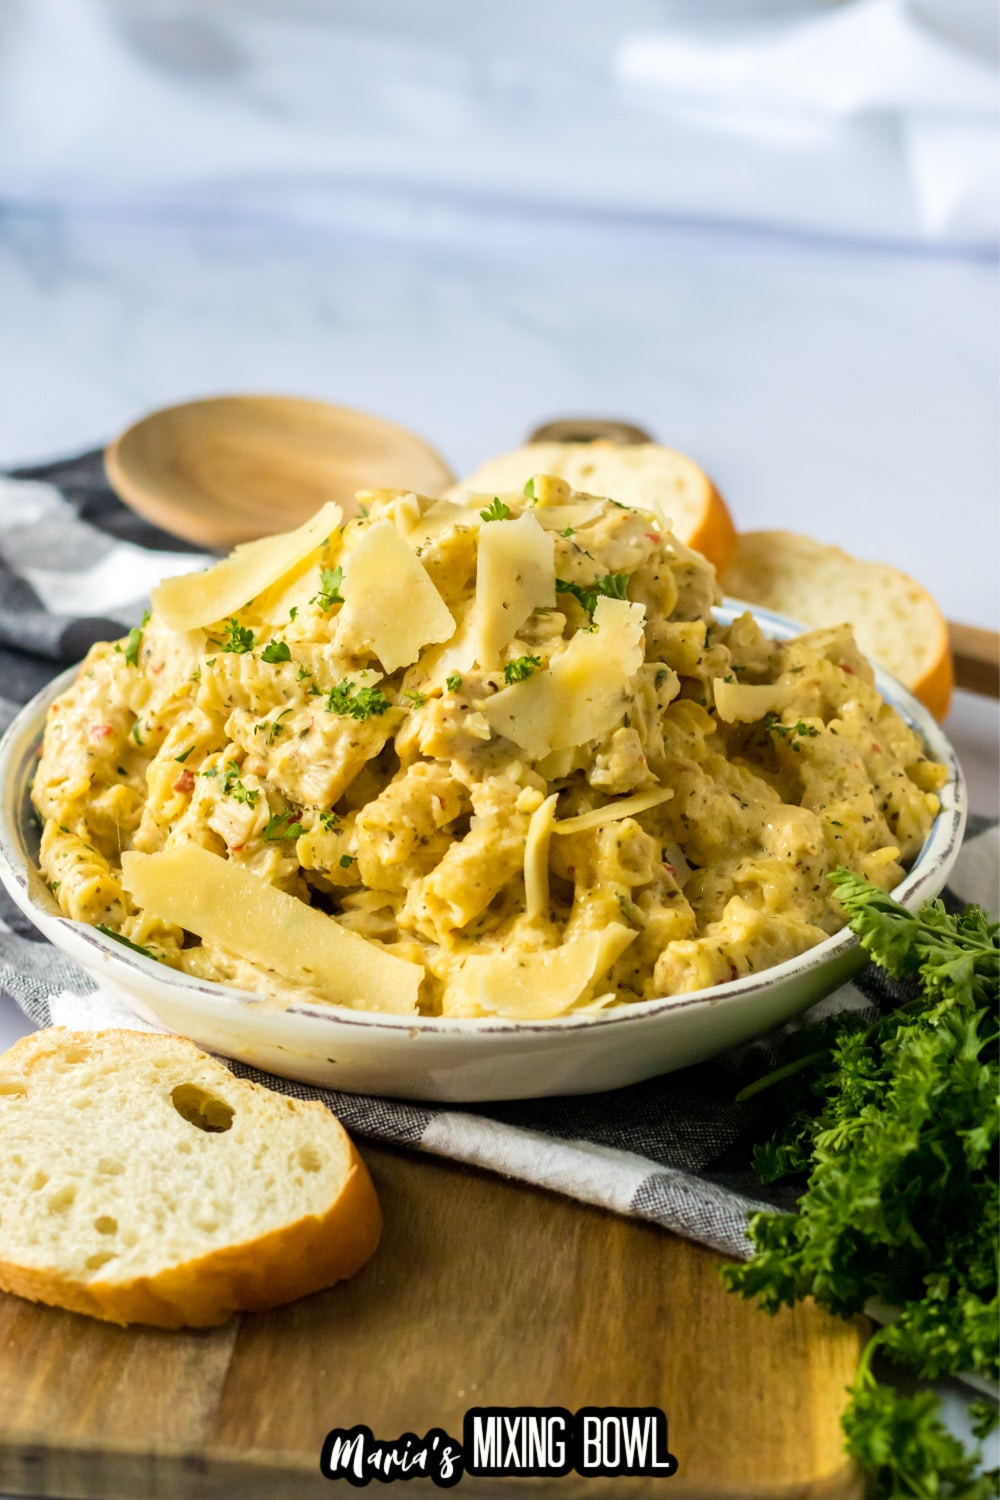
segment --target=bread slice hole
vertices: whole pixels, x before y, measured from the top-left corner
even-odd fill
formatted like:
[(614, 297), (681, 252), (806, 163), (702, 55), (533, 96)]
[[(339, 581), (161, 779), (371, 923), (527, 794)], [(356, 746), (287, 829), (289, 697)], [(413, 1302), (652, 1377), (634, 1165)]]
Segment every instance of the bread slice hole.
[(221, 1133), (230, 1130), (234, 1119), (234, 1111), (227, 1103), (196, 1084), (187, 1083), (176, 1086), (171, 1093), (171, 1101), (175, 1109), (187, 1122), (206, 1133)]
[(107, 1156), (103, 1156), (98, 1160), (97, 1167), (98, 1173), (102, 1175), (115, 1176), (123, 1174), (125, 1170), (125, 1165), (121, 1160)]
[(110, 1261), (115, 1258), (115, 1253), (111, 1251), (95, 1252), (88, 1256), (85, 1263), (88, 1270), (99, 1270)]
[(21, 1097), (27, 1097), (27, 1088), (23, 1083), (15, 1081), (0, 1081), (0, 1096)]
[(77, 1045), (77, 1046), (66, 1048), (61, 1051), (59, 1060), (63, 1064), (77, 1064), (89, 1059), (91, 1055), (90, 1049), (85, 1046)]
[(112, 1234), (116, 1234), (118, 1230), (118, 1220), (112, 1216), (106, 1215), (100, 1215), (94, 1221), (94, 1228), (98, 1233), (107, 1235)]
[(74, 1204), (77, 1194), (77, 1188), (75, 1184), (67, 1184), (55, 1191), (48, 1199), (47, 1206), (50, 1213), (61, 1213), (66, 1211)]
[(34, 1174), (30, 1184), (31, 1191), (39, 1191), (47, 1185), (50, 1179), (49, 1174), (40, 1169)]
[(299, 1147), (297, 1155), (299, 1164), (305, 1172), (319, 1172), (322, 1167), (322, 1159), (316, 1148), (310, 1145)]

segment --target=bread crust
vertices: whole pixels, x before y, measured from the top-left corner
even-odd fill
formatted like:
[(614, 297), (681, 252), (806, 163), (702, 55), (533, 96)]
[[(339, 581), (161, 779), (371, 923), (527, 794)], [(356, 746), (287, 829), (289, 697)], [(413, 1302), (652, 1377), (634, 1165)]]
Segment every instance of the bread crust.
[[(953, 688), (953, 664), (947, 622), (930, 594), (907, 574), (888, 565), (856, 559), (839, 548), (794, 533), (776, 530), (741, 533), (736, 537), (734, 554), (727, 572), (719, 578), (726, 592), (744, 600), (791, 615), (796, 612), (784, 593), (779, 568), (773, 572), (771, 566), (775, 557), (787, 569), (795, 566), (805, 571), (829, 564), (857, 574), (858, 593), (874, 584), (876, 578), (919, 607), (924, 661), (902, 676), (905, 685), (939, 721), (948, 714)], [(845, 597), (845, 618), (856, 615), (855, 623), (862, 624), (863, 610), (852, 610), (850, 597)]]
[[(382, 1215), (371, 1177), (347, 1133), (348, 1172), (338, 1195), (322, 1214), (309, 1214), (265, 1234), (217, 1248), (150, 1275), (115, 1281), (98, 1277), (83, 1280), (54, 1268), (32, 1267), (0, 1258), (0, 1290), (121, 1325), (140, 1323), (164, 1328), (207, 1327), (225, 1323), (236, 1311), (264, 1311), (328, 1287), (356, 1273), (375, 1252), (382, 1232)], [(70, 1045), (78, 1036), (114, 1038), (115, 1033), (77, 1033), (56, 1031), (24, 1037), (5, 1054), (4, 1064), (20, 1066), (22, 1052), (36, 1053), (41, 1045)], [(150, 1042), (179, 1043), (201, 1058), (209, 1056), (183, 1038), (150, 1036)], [(343, 1130), (320, 1102), (296, 1101), (302, 1109), (323, 1111), (325, 1129), (332, 1121)], [(270, 1092), (251, 1082), (234, 1079), (239, 1088), (261, 1093)]]
[[(629, 504), (642, 504), (635, 494), (637, 475), (642, 465), (648, 469), (651, 486), (662, 484), (664, 471), (683, 468), (691, 485), (700, 492), (700, 510), (693, 520), (677, 526), (678, 538), (700, 553), (721, 573), (731, 563), (736, 547), (737, 532), (724, 499), (705, 471), (681, 451), (650, 443), (622, 446), (604, 438), (587, 444), (546, 442), (528, 445), (485, 462), (476, 472), (446, 492), (455, 499), (471, 490), (517, 487), (537, 472), (550, 472), (566, 479), (575, 488), (608, 495), (619, 500), (627, 497), (617, 494), (615, 480), (600, 473), (602, 459), (628, 473)], [(598, 471), (595, 477), (581, 474), (581, 465), (590, 462)]]

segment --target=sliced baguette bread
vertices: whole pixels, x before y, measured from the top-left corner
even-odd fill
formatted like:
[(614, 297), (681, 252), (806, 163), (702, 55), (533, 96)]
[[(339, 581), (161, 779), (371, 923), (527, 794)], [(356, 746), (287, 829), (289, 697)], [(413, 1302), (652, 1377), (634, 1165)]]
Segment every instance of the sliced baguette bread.
[(725, 593), (816, 627), (851, 622), (861, 652), (896, 675), (939, 720), (947, 714), (951, 696), (953, 672), (946, 620), (929, 594), (908, 576), (888, 566), (857, 560), (839, 549), (784, 531), (758, 531), (739, 534), (733, 561), (719, 578)]
[(223, 1323), (235, 1310), (264, 1310), (328, 1286), (360, 1269), (378, 1244), (382, 1218), (371, 1179), (344, 1130), (323, 1104), (292, 1099), (240, 1079), (190, 1042), (173, 1036), (129, 1031), (77, 1032), (55, 1029), (26, 1036), (0, 1057), (0, 1289), (113, 1322), (198, 1327)]
[(678, 539), (701, 553), (720, 571), (727, 566), (735, 548), (735, 532), (729, 511), (709, 478), (693, 461), (682, 454), (653, 443), (621, 445), (602, 440), (587, 443), (547, 442), (531, 444), (487, 462), (447, 493), (450, 499), (465, 494), (519, 490), (536, 473), (549, 473), (565, 479), (575, 490), (615, 499), (625, 505), (649, 509), (670, 520)]

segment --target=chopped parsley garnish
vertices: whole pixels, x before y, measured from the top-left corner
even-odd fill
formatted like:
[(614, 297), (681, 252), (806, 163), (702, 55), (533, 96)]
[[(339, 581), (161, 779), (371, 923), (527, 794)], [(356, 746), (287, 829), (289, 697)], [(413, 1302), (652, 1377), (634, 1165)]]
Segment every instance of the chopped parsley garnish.
[(189, 757), (192, 753), (195, 747), (191, 745), (181, 754), (174, 757), (175, 763), (183, 764)]
[(272, 638), (262, 652), (262, 662), (269, 664), (275, 664), (290, 661), (290, 648), (286, 642)]
[(293, 819), (293, 814), (289, 812), (274, 814), (268, 821), (264, 828), (263, 836), (266, 841), (273, 841), (285, 839), (296, 838), (304, 834), (305, 830), (302, 824), (297, 821), (288, 821)]
[(327, 612), (334, 604), (343, 603), (343, 598), (340, 592), (340, 586), (343, 580), (343, 569), (339, 565), (332, 569), (324, 568), (321, 573), (320, 590), (314, 599), (323, 612)]
[(129, 774), (128, 770), (124, 766), (119, 765), (116, 769), (118, 774), (122, 776), (128, 776)]
[(363, 720), (384, 714), (391, 706), (388, 700), (377, 687), (359, 687), (348, 679), (344, 679), (327, 694), (326, 706), (328, 712), (358, 720)]
[(501, 501), (499, 497), (494, 497), (492, 504), (488, 507), (480, 511), (480, 517), (485, 522), (497, 521), (509, 518), (511, 514), (510, 508)]
[(139, 732), (139, 722), (138, 718), (134, 723), (131, 730), (131, 736), (136, 744), (138, 746), (142, 747), (144, 743)]
[(568, 526), (559, 533), (560, 536), (567, 539), (575, 535), (575, 528)]
[(238, 654), (245, 654), (251, 651), (255, 643), (254, 632), (249, 628), (240, 626), (236, 617), (232, 617), (227, 621), (226, 632), (222, 640), (217, 643), (223, 652)]
[(536, 498), (535, 491), (535, 482), (533, 476), (525, 484), (523, 488), (523, 494), (534, 502)]
[(281, 721), (294, 710), (290, 707), (281, 711), (271, 723), (267, 734), (266, 743), (271, 744), (284, 729), (286, 727)]
[(142, 628), (149, 624), (151, 617), (151, 612), (147, 607), (143, 613), (141, 621)]
[(787, 726), (782, 724), (777, 714), (770, 712), (764, 716), (762, 724), (765, 731), (776, 735), (787, 743), (794, 752), (799, 753), (801, 748), (797, 738), (804, 737), (817, 737), (820, 732), (817, 728), (800, 720), (793, 726)]
[(331, 831), (339, 820), (339, 815), (335, 812), (331, 810), (320, 812), (319, 818), (322, 828), (327, 831)]
[(426, 701), (426, 695), (418, 691), (404, 692), (403, 696), (411, 701), (414, 708), (418, 708), (424, 705)]
[(598, 598), (602, 596), (626, 600), (629, 575), (625, 573), (605, 575), (586, 587), (559, 578), (555, 580), (557, 593), (567, 593), (575, 597), (589, 617), (593, 617)]
[(303, 681), (304, 679), (312, 676), (312, 672), (301, 666), (297, 669), (296, 676), (296, 681)]
[(524, 655), (504, 665), (503, 674), (506, 685), (514, 684), (531, 676), (535, 670), (541, 666), (541, 659), (537, 656)]
[(106, 936), (134, 951), (155, 961), (159, 961), (158, 955), (148, 947), (134, 943), (126, 937), (102, 923), (96, 923), (96, 929)]
[(339, 864), (341, 868), (348, 868), (354, 861), (354, 856), (347, 854), (340, 856)]
[[(754, 1259), (722, 1271), (727, 1286), (771, 1312), (808, 1296), (837, 1316), (858, 1314), (873, 1297), (900, 1310), (897, 1319), (876, 1331), (862, 1358), (842, 1420), (847, 1450), (874, 1483), (877, 1496), (980, 1500), (995, 1495), (996, 1474), (976, 1476), (980, 1454), (966, 1452), (941, 1421), (939, 1399), (932, 1390), (907, 1391), (879, 1383), (871, 1369), (874, 1354), (886, 1355), (927, 1381), (968, 1371), (995, 1382), (998, 1373), (997, 1244), (1000, 1203), (995, 1164), (1000, 1121), (997, 1100), (1000, 1073), (996, 1011), (1000, 966), (998, 930), (975, 905), (954, 916), (937, 900), (913, 913), (851, 871), (839, 869), (832, 877), (848, 921), (871, 959), (895, 978), (911, 981), (917, 993), (871, 1021), (871, 1013), (843, 1013), (799, 1031), (784, 1065), (742, 1091), (741, 1100), (769, 1090), (782, 1125), (776, 1138), (756, 1149), (754, 1166), (768, 1182), (796, 1174), (808, 1179), (796, 1214), (762, 1213), (750, 1220)], [(973, 1432), (981, 1441), (996, 1422), (996, 1411), (974, 1403)]]
[(448, 676), (446, 680), (446, 685), (450, 692), (456, 692), (460, 690), (462, 683), (462, 679), (461, 675), (456, 673)]
[[(253, 807), (259, 799), (260, 791), (246, 788), (239, 778), (239, 767), (233, 759), (226, 763), (226, 767), (220, 779), (220, 784), (223, 794), (230, 796), (237, 802)], [(218, 765), (215, 765), (200, 773), (204, 777), (215, 778), (219, 777)]]
[(134, 667), (139, 667), (139, 655), (143, 637), (141, 628), (133, 627), (127, 636), (124, 654), (126, 662)]

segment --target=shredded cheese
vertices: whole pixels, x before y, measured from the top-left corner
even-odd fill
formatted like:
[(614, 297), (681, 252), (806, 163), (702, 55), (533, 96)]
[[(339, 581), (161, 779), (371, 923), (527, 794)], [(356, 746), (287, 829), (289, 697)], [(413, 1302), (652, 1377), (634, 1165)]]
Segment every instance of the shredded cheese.
[(341, 587), (347, 613), (346, 628), (366, 642), (389, 674), (416, 661), (424, 645), (448, 641), (455, 633), (455, 620), (422, 565), (390, 520), (379, 520), (366, 530), (361, 540), (345, 559), (346, 570)]
[(533, 952), (514, 951), (488, 956), (473, 955), (466, 959), (458, 977), (445, 993), (445, 1011), (453, 1015), (501, 1014), (516, 1020), (548, 1019), (564, 1014), (588, 995), (635, 938), (636, 932), (613, 921), (598, 931), (564, 943), (561, 947)]
[(558, 793), (553, 793), (543, 801), (531, 816), (526, 837), (524, 858), (525, 912), (530, 921), (536, 921), (545, 917), (549, 910), (549, 885), (548, 854)]
[(672, 789), (661, 787), (633, 795), (573, 817), (555, 822), (551, 831), (560, 834), (572, 834), (586, 831), (610, 822), (633, 816), (671, 799), (674, 794)]
[(153, 608), (170, 629), (184, 630), (208, 626), (233, 615), (251, 600), (273, 585), (337, 530), (342, 514), (339, 506), (330, 501), (302, 526), (293, 531), (243, 544), (229, 556), (205, 571), (169, 579), (159, 584), (151, 593)]
[(503, 690), (482, 704), (482, 711), (494, 732), (511, 740), (537, 761), (558, 749), (577, 746), (602, 737), (620, 721), (630, 701), (628, 684), (642, 663), (644, 650), (644, 606), (601, 596), (594, 614), (595, 632), (577, 631), (562, 654), (554, 658), (548, 670), (536, 672), (530, 677)]
[(498, 667), (500, 654), (536, 608), (551, 607), (555, 605), (555, 580), (553, 538), (544, 532), (530, 512), (514, 520), (491, 521), (482, 525), (479, 536), (476, 586), (477, 658), (483, 671), (493, 671)]
[(272, 969), (289, 979), (320, 991), (333, 1002), (394, 1012), (415, 1013), (423, 968), (388, 953), (340, 926), (335, 919), (278, 889), (239, 865), (191, 842), (153, 854), (127, 852), (122, 855), (123, 885), (137, 905), (245, 959)]

